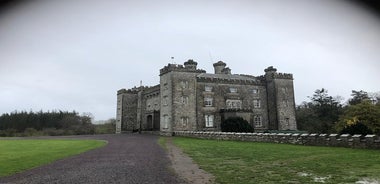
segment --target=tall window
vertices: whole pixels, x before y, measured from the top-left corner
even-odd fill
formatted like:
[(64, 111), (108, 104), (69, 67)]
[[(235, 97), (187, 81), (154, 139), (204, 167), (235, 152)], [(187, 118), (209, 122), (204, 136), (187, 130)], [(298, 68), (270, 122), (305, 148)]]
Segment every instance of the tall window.
[(254, 119), (255, 127), (262, 127), (262, 117), (260, 116), (254, 116)]
[(230, 87), (230, 93), (237, 93), (237, 88), (233, 87)]
[(164, 115), (163, 118), (163, 128), (168, 128), (169, 124), (169, 116), (168, 115)]
[(205, 115), (205, 127), (213, 127), (214, 126), (213, 123), (214, 119), (214, 115)]
[(163, 98), (163, 104), (164, 106), (168, 105), (168, 98), (169, 97), (165, 96)]
[(188, 88), (189, 84), (188, 85), (188, 81), (181, 81), (180, 85), (181, 83), (181, 88)]
[(188, 104), (188, 96), (182, 96), (181, 99), (181, 103), (184, 104)]
[(283, 103), (285, 107), (288, 107), (289, 105), (289, 101), (287, 100), (283, 100)]
[(167, 90), (168, 88), (168, 84), (166, 83), (164, 83), (164, 90)]
[(281, 88), (283, 93), (286, 93), (284, 94), (288, 93), (288, 89), (286, 87), (282, 87), (284, 88)]
[(205, 91), (207, 92), (211, 92), (212, 91), (212, 87), (210, 86), (205, 86)]
[(254, 108), (260, 108), (261, 106), (261, 101), (259, 99), (255, 99), (254, 101), (253, 99), (253, 104)]
[(242, 104), (241, 100), (226, 100), (226, 105), (227, 109), (240, 109), (242, 108)]
[(188, 117), (181, 117), (181, 121), (182, 127), (187, 127), (188, 123)]
[(206, 107), (210, 107), (213, 106), (213, 98), (206, 97), (205, 99), (204, 97), (204, 103)]

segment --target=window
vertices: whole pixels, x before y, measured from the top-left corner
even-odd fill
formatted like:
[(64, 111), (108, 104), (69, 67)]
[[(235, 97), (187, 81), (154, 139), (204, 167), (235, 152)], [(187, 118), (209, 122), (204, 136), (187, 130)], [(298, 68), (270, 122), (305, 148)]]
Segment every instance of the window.
[(188, 104), (188, 96), (182, 96), (181, 99), (181, 103), (184, 104)]
[(288, 94), (288, 89), (285, 87), (283, 87), (282, 90), (282, 92), (286, 94), (287, 92)]
[(188, 117), (181, 117), (181, 121), (182, 127), (187, 127), (188, 121)]
[(286, 107), (290, 106), (289, 105), (289, 101), (287, 100), (283, 100), (283, 105)]
[(230, 88), (230, 92), (233, 93), (237, 93), (237, 88), (231, 87)]
[(290, 125), (289, 118), (285, 118), (286, 125), (289, 126)]
[(147, 109), (150, 109), (151, 106), (148, 102), (147, 107)]
[(214, 115), (205, 115), (205, 127), (213, 127)]
[(254, 119), (255, 127), (262, 127), (262, 117), (260, 116), (254, 116)]
[(206, 98), (208, 97), (204, 98), (204, 103), (206, 107), (210, 107), (213, 106), (213, 98)]
[(188, 88), (188, 81), (181, 81), (180, 86), (181, 84), (181, 88), (184, 88), (182, 89), (187, 88)]
[(163, 128), (168, 128), (169, 122), (169, 116), (168, 115), (164, 115), (163, 118)]
[(242, 104), (241, 100), (226, 100), (226, 105), (227, 109), (240, 109), (242, 108)]
[(253, 100), (253, 107), (256, 108), (260, 108), (261, 106), (261, 101), (257, 99)]
[(167, 90), (168, 88), (168, 84), (166, 83), (164, 83), (164, 90)]
[(212, 91), (212, 87), (210, 86), (205, 86), (205, 91), (207, 92), (211, 92)]
[(163, 98), (163, 105), (166, 106), (168, 105), (168, 98), (169, 97), (165, 96)]
[(253, 89), (252, 92), (254, 94), (258, 94), (259, 93), (259, 89)]

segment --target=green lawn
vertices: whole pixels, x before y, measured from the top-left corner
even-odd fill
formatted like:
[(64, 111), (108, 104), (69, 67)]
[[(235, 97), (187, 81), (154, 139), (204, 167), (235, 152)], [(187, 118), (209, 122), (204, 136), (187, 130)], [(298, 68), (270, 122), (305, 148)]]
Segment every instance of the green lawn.
[(105, 141), (93, 140), (0, 140), (0, 177), (9, 175), (35, 167), (52, 162), (59, 159), (70, 156), (85, 152), (86, 151), (100, 147), (105, 145), (107, 143)]
[(364, 180), (369, 181), (380, 181), (380, 150), (371, 150), (325, 147), (318, 147), (294, 145), (265, 143), (206, 140), (177, 137), (173, 137), (174, 144), (180, 147), (199, 164), (201, 168), (213, 174), (216, 178), (216, 183), (240, 183), (244, 184), (249, 183), (345, 183), (353, 183)]

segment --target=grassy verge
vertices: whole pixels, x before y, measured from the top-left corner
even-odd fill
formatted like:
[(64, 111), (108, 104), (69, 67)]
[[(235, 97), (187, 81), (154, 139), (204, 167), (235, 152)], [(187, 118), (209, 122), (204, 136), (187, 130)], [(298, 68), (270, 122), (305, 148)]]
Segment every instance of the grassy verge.
[(224, 141), (193, 139), (189, 138), (173, 137), (173, 143), (180, 147), (199, 164), (201, 168), (213, 174), (216, 178), (216, 182), (221, 183), (315, 183), (354, 183), (358, 181), (380, 181), (380, 150), (368, 150), (341, 148), (301, 146), (294, 145), (263, 143)]
[(0, 177), (6, 176), (45, 164), (50, 163), (56, 160), (66, 157), (74, 155), (93, 149), (100, 147), (107, 143), (104, 141), (92, 140), (0, 140)]

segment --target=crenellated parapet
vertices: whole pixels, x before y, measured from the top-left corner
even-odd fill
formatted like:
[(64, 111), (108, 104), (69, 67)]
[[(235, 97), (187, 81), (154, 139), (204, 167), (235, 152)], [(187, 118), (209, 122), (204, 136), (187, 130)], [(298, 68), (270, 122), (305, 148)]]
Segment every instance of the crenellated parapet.
[(149, 97), (156, 96), (160, 94), (160, 85), (154, 85), (156, 86), (149, 87), (144, 89), (143, 94), (144, 95), (147, 97)]
[[(193, 67), (185, 67), (184, 65), (176, 64), (168, 64), (168, 65), (161, 69), (160, 70), (160, 76), (169, 72), (175, 71), (179, 72), (183, 72), (200, 73), (206, 73), (206, 71), (201, 69), (197, 69)], [(188, 61), (187, 64), (194, 64), (195, 62), (191, 60), (191, 62)]]
[(223, 108), (218, 111), (222, 113), (227, 112), (252, 112), (252, 109), (250, 108), (225, 108), (227, 109)]
[(277, 69), (272, 66), (269, 67), (264, 70), (266, 74), (265, 73), (265, 78), (270, 80), (271, 79), (289, 79), (293, 80), (293, 75), (288, 73), (277, 73)]
[(214, 83), (232, 84), (247, 85), (265, 85), (265, 81), (259, 80), (254, 79), (256, 78), (248, 79), (230, 78), (224, 78), (199, 76), (197, 78), (197, 82)]
[(289, 79), (293, 80), (293, 75), (288, 73), (274, 73), (273, 78), (278, 79)]
[(133, 87), (135, 88), (127, 89), (121, 89), (117, 91), (118, 96), (120, 94), (137, 94), (139, 92), (139, 88)]
[[(293, 80), (293, 74), (285, 73), (270, 73), (266, 74), (266, 76), (267, 78), (265, 79), (288, 79)], [(264, 76), (260, 76), (263, 77), (264, 80), (265, 78)]]

